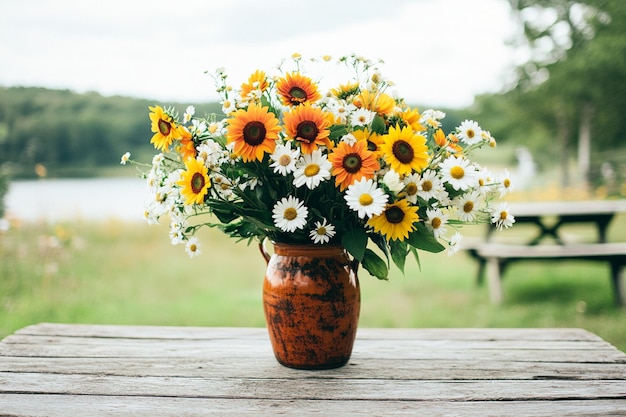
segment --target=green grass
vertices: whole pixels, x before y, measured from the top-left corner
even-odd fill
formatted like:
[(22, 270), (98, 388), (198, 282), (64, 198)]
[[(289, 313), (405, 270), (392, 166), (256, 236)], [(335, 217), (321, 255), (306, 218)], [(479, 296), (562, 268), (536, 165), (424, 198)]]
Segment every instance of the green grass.
[[(101, 223), (41, 224), (14, 225), (8, 232), (0, 233), (0, 338), (24, 326), (39, 322), (219, 326), (264, 326), (264, 318), (261, 301), (262, 283), (265, 265), (257, 247), (234, 242), (213, 229), (201, 232), (202, 256), (190, 260), (181, 246), (171, 246), (167, 236), (167, 227), (110, 221)], [(476, 265), (469, 257), (461, 253), (454, 256), (421, 254), (422, 269), (412, 260), (408, 261), (406, 275), (394, 270), (389, 281), (379, 281), (360, 269), (359, 276), (362, 293), (361, 327), (581, 327), (597, 334), (626, 352), (626, 309), (614, 305), (607, 264), (590, 262), (530, 263), (513, 264), (506, 273), (504, 284), (505, 300), (501, 306), (490, 305), (486, 285), (477, 286), (475, 282)], [(618, 217), (611, 226), (610, 240), (625, 240), (618, 232), (626, 229), (626, 217)]]

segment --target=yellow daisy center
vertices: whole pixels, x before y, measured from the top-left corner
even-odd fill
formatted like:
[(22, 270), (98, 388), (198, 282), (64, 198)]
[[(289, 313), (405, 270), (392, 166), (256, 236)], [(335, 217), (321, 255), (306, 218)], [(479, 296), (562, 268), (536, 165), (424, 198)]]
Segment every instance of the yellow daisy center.
[(503, 182), (504, 187), (508, 188), (509, 186), (510, 188), (510, 179), (506, 178)]
[(432, 190), (433, 186), (432, 187), (432, 182), (428, 180), (425, 180), (422, 184), (422, 190), (427, 192)]
[(455, 179), (462, 179), (464, 176), (464, 169), (460, 166), (457, 165), (457, 166), (452, 167), (450, 171), (450, 175)]
[(282, 155), (281, 155), (278, 161), (278, 163), (282, 166), (287, 166), (291, 163), (292, 159), (290, 155), (284, 154)]
[(463, 206), (463, 210), (465, 213), (469, 213), (473, 210), (474, 206), (474, 203), (471, 201), (467, 201)]
[(297, 211), (295, 208), (291, 207), (290, 207), (286, 209), (285, 210), (283, 215), (285, 219), (290, 221), (295, 219), (297, 216)]
[(441, 226), (442, 222), (440, 218), (436, 217), (437, 218), (433, 218), (431, 222), (431, 225), (433, 229), (437, 229)]
[(317, 234), (321, 236), (326, 234), (327, 231), (325, 227), (321, 226), (317, 229)]
[(369, 194), (362, 194), (359, 198), (359, 203), (363, 206), (367, 206), (372, 204), (374, 200), (373, 201), (373, 197)]
[(475, 134), (475, 131), (472, 129), (468, 129), (466, 132), (466, 134), (467, 138), (471, 139), (474, 138)]
[(416, 184), (414, 183), (410, 183), (405, 186), (405, 192), (409, 195), (411, 196), (417, 194), (418, 190), (418, 188)]
[(308, 177), (312, 177), (318, 174), (320, 170), (320, 169), (319, 165), (315, 164), (309, 164), (304, 170), (304, 175)]
[(500, 219), (502, 220), (506, 220), (508, 216), (508, 212), (505, 210), (500, 213)]
[(189, 251), (192, 252), (196, 252), (197, 250), (197, 245), (195, 244), (190, 244), (189, 247)]

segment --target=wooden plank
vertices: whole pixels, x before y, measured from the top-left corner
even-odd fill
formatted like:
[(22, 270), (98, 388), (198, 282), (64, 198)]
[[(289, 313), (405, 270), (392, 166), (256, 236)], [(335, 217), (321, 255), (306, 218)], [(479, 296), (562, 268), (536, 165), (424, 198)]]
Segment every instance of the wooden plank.
[[(41, 323), (25, 327), (14, 333), (18, 335), (25, 335), (85, 337), (97, 337), (165, 339), (186, 339), (255, 338), (267, 340), (268, 336), (265, 328), (192, 327), (104, 325), (82, 324)], [(427, 340), (436, 339), (459, 340), (603, 340), (596, 335), (583, 329), (575, 328), (375, 328), (359, 327), (357, 334), (357, 339), (412, 339)]]
[(473, 417), (496, 416), (543, 417), (547, 415), (563, 417), (581, 416), (608, 417), (625, 415), (626, 401), (622, 400), (604, 399), (591, 401), (581, 400), (566, 400), (550, 403), (543, 401), (486, 401), (468, 402), (446, 401), (362, 401), (354, 402), (342, 400), (280, 400), (258, 399), (248, 400), (226, 399), (140, 397), (106, 396), (38, 395), (22, 395), (0, 394), (0, 413), (7, 415), (27, 415), (33, 417), (62, 417), (82, 415), (107, 417), (125, 415), (140, 417), (168, 416), (177, 417), (184, 415), (189, 417), (254, 415), (260, 417), (283, 415), (310, 416), (346, 415), (355, 416), (408, 416), (425, 415), (434, 417), (443, 416), (456, 416)]
[(517, 217), (547, 216), (556, 215), (577, 215), (600, 214), (611, 214), (615, 213), (626, 212), (626, 200), (591, 200), (589, 201), (558, 201), (554, 202), (548, 201), (520, 203), (522, 202), (512, 202), (510, 205), (510, 210), (513, 215)]
[(626, 380), (576, 380), (496, 381), (469, 380), (455, 381), (396, 380), (359, 378), (345, 379), (321, 379), (301, 378), (287, 379), (266, 377), (261, 379), (241, 378), (151, 377), (142, 376), (128, 377), (101, 375), (73, 375), (34, 373), (24, 374), (0, 373), (0, 392), (7, 394), (106, 395), (119, 396), (158, 396), (204, 398), (226, 398), (287, 400), (291, 399), (312, 400), (330, 399), (358, 401), (365, 400), (388, 401), (484, 401), (497, 399), (504, 401), (551, 400), (600, 398), (607, 399), (626, 399)]
[(262, 356), (244, 357), (235, 360), (217, 355), (211, 358), (167, 358), (167, 360), (155, 360), (151, 358), (115, 358), (113, 367), (110, 358), (53, 358), (31, 357), (4, 357), (0, 359), (0, 372), (124, 376), (199, 377), (226, 377), (260, 379), (271, 375), (276, 378), (315, 378), (319, 379), (330, 378), (340, 379), (359, 378), (370, 378), (396, 380), (403, 379), (438, 380), (539, 380), (561, 379), (566, 380), (626, 380), (626, 363), (529, 362), (523, 361), (507, 361), (491, 360), (487, 361), (465, 360), (417, 360), (397, 359), (375, 360), (357, 358), (352, 360), (349, 365), (339, 369), (315, 371), (296, 370), (280, 366), (271, 355)]
[(553, 245), (537, 245), (533, 246), (496, 243), (485, 243), (477, 248), (478, 254), (485, 258), (519, 258), (523, 259), (542, 258), (558, 258), (562, 257), (573, 258), (614, 257), (626, 256), (626, 243), (605, 243), (583, 244)]

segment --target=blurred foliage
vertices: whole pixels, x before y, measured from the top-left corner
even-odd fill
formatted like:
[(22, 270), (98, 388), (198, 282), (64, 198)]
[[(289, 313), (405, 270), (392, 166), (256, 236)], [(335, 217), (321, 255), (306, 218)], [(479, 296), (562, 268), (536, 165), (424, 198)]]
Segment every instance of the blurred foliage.
[[(175, 107), (181, 114), (188, 104), (166, 103), (156, 103), (146, 100), (118, 96), (104, 97), (97, 93), (78, 94), (67, 90), (22, 87), (0, 88), (0, 163), (16, 177), (32, 177), (38, 175), (62, 176), (70, 174), (84, 176), (95, 175), (92, 168), (119, 164), (120, 156), (128, 150), (135, 154), (154, 153), (149, 141), (151, 137), (148, 106), (156, 104)], [(221, 111), (219, 104), (195, 104), (197, 112), (201, 114)]]

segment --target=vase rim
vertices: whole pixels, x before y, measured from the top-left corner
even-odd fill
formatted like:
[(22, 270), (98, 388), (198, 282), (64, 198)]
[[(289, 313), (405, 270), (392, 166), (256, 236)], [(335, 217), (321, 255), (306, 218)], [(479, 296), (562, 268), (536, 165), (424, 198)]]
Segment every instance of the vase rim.
[(334, 256), (345, 253), (345, 248), (340, 244), (327, 244), (323, 245), (296, 243), (290, 243), (276, 242), (272, 241), (275, 253), (286, 255), (291, 255), (302, 254), (300, 255), (314, 254), (314, 256)]

